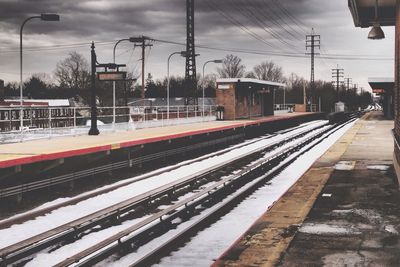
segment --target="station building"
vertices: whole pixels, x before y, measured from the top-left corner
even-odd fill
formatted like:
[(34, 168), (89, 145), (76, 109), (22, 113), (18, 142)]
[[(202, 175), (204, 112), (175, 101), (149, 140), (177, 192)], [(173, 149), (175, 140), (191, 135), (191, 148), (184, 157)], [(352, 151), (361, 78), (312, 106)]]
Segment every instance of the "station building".
[(224, 119), (226, 120), (249, 119), (257, 117), (268, 116), (274, 115), (274, 92), (276, 89), (286, 87), (285, 84), (248, 78), (226, 78), (226, 79), (217, 79), (216, 100), (216, 104), (224, 109)]
[(395, 49), (394, 53), (395, 59), (395, 74), (393, 95), (394, 99), (394, 128), (393, 133), (395, 145), (394, 152), (394, 157), (393, 161), (398, 179), (400, 176), (400, 82), (400, 5), (400, 0), (348, 0), (348, 5), (354, 20), (355, 26), (365, 28), (372, 27), (370, 34), (374, 34), (368, 37), (380, 37), (374, 39), (380, 39), (384, 38), (383, 33), (380, 28), (380, 26), (395, 26)]

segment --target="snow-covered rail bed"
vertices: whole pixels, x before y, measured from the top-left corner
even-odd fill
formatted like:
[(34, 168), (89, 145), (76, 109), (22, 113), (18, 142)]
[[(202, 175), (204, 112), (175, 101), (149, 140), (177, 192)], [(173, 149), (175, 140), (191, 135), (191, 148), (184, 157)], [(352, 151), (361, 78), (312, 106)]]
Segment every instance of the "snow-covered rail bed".
[[(138, 224), (145, 228), (143, 221), (153, 217), (152, 224), (156, 215), (165, 212), (161, 217), (166, 215), (170, 216), (169, 212), (182, 210), (175, 203), (171, 202), (169, 208), (160, 211), (156, 209), (161, 204), (183, 196), (197, 197), (183, 204), (185, 208), (189, 207), (188, 203), (201, 198), (202, 194), (209, 197), (225, 178), (218, 177), (217, 179), (210, 174), (220, 171), (235, 162), (243, 161), (243, 157), (255, 161), (250, 157), (255, 155), (265, 161), (262, 165), (266, 166), (272, 159), (266, 161), (266, 157), (280, 157), (285, 150), (291, 149), (302, 140), (307, 140), (328, 130), (329, 126), (324, 126), (326, 122), (319, 122), (296, 129), (292, 132), (279, 135), (248, 144), (221, 155), (188, 165), (183, 166), (184, 172), (179, 168), (162, 175), (172, 176), (174, 172), (178, 172), (175, 176), (163, 179), (164, 185), (160, 186), (160, 179), (149, 184), (147, 188), (142, 188), (142, 193), (138, 195), (138, 183), (125, 187), (130, 187), (118, 200), (106, 201), (112, 204), (105, 205), (104, 199), (102, 208), (95, 212), (93, 207), (81, 206), (86, 211), (87, 215), (79, 216), (75, 220), (65, 219), (74, 217), (68, 214), (60, 219), (70, 222), (62, 225), (60, 220), (54, 221), (57, 226), (52, 229), (41, 227), (33, 229), (26, 229), (35, 222), (39, 222), (37, 226), (52, 217), (53, 213), (63, 214), (57, 210), (46, 216), (37, 218), (36, 220), (6, 229), (0, 231), (0, 236), (5, 236), (4, 231), (9, 234), (19, 228), (25, 230), (22, 238), (15, 235), (5, 243), (0, 239), (0, 254), (7, 263), (27, 258), (31, 259), (33, 254), (34, 258), (29, 264), (33, 266), (52, 265), (103, 240), (109, 239), (116, 236), (116, 241), (121, 241), (117, 233), (123, 232), (123, 236), (132, 234), (126, 229), (134, 229), (133, 233), (142, 229), (133, 227)], [(210, 190), (206, 192), (199, 187), (206, 185)], [(110, 197), (115, 197), (111, 192), (103, 195)], [(75, 213), (81, 214), (86, 212), (79, 212), (73, 205)], [(226, 188), (227, 181), (222, 182), (224, 188)], [(188, 193), (195, 189), (200, 192)], [(225, 171), (228, 178), (232, 175)], [(151, 215), (142, 215), (143, 211)], [(205, 161), (213, 161), (206, 165)], [(99, 201), (98, 197), (94, 197), (95, 201)], [(191, 174), (187, 175), (188, 167)], [(54, 261), (49, 263), (49, 257)], [(35, 255), (39, 251), (45, 252)], [(178, 203), (185, 202), (180, 199)], [(244, 169), (248, 171), (249, 166)], [(322, 131), (317, 129), (322, 127)], [(197, 164), (201, 166), (191, 166)], [(239, 169), (239, 173), (244, 171)], [(89, 199), (81, 202), (93, 200)], [(56, 244), (56, 249), (52, 248)], [(132, 192), (134, 187), (136, 191)]]
[[(45, 204), (28, 212), (25, 212), (11, 217), (7, 219), (0, 220), (0, 230), (11, 226), (15, 224), (20, 224), (26, 221), (31, 220), (39, 216), (43, 216), (63, 207), (72, 206), (84, 201), (116, 190), (150, 178), (156, 178), (161, 175), (167, 173), (174, 174), (175, 171), (186, 166), (191, 166), (197, 162), (205, 162), (205, 160), (213, 158), (214, 159), (219, 156), (225, 157), (228, 152), (237, 151), (240, 153), (241, 148), (245, 149), (250, 145), (257, 143), (258, 144), (262, 141), (275, 137), (279, 138), (283, 138), (290, 133), (294, 133), (305, 130), (311, 130), (315, 127), (323, 125), (327, 123), (326, 121), (313, 121), (311, 122), (305, 123), (295, 127), (283, 130), (245, 141), (239, 144), (230, 146), (230, 147), (200, 157), (163, 168), (119, 182), (80, 195), (76, 197), (59, 199)], [(264, 141), (261, 145), (265, 145)]]

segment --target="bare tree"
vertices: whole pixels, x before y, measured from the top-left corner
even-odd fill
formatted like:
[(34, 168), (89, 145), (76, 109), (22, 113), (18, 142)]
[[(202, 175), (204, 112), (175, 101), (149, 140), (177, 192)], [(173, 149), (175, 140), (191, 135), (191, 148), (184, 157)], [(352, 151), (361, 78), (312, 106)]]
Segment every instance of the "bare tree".
[(56, 79), (61, 87), (71, 89), (78, 90), (82, 90), (86, 89), (90, 87), (90, 78), (89, 65), (86, 59), (80, 54), (76, 52), (70, 52), (67, 58), (57, 63), (56, 69), (54, 73)]
[(284, 82), (285, 80), (282, 68), (274, 63), (273, 61), (265, 61), (257, 65), (253, 68), (253, 71), (247, 76), (258, 78), (256, 79), (265, 80), (276, 82)]
[(225, 56), (222, 67), (217, 69), (218, 72), (221, 78), (239, 78), (244, 76), (245, 72), (245, 67), (242, 63), (242, 60), (238, 57), (234, 55), (230, 54), (226, 56)]

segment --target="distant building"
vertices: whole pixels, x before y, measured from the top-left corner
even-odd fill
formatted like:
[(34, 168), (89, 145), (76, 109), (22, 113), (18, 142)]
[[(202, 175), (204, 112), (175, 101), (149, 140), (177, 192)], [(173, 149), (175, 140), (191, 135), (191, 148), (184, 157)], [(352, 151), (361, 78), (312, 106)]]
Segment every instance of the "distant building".
[[(74, 126), (74, 110), (70, 108), (70, 101), (67, 99), (24, 99), (22, 104), (23, 110), (24, 127), (33, 128), (65, 127)], [(5, 131), (18, 130), (20, 126), (21, 103), (19, 99), (5, 99), (0, 102), (0, 130)]]
[(229, 78), (225, 79), (221, 79), (217, 80), (216, 99), (216, 104), (224, 108), (224, 119), (229, 120), (246, 119), (256, 117), (274, 115), (274, 91), (279, 88), (287, 86), (285, 84), (248, 78)]

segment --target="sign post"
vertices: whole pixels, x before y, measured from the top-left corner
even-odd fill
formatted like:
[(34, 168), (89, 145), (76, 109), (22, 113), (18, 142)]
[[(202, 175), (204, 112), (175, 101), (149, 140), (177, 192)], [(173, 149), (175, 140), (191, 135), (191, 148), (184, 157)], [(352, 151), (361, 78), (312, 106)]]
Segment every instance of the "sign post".
[[(126, 81), (126, 76), (127, 72), (123, 71), (119, 71), (119, 67), (126, 67), (126, 64), (117, 64), (113, 63), (103, 64), (98, 64), (96, 55), (95, 50), (94, 42), (92, 42), (91, 49), (91, 127), (88, 134), (91, 135), (99, 135), (99, 131), (97, 125), (97, 117), (96, 94), (96, 89), (95, 85), (96, 79), (96, 73), (97, 73), (97, 77), (99, 81)], [(104, 68), (104, 71), (98, 73), (96, 68)], [(115, 107), (113, 112), (115, 117)], [(110, 70), (117, 70), (115, 71), (108, 71)]]

